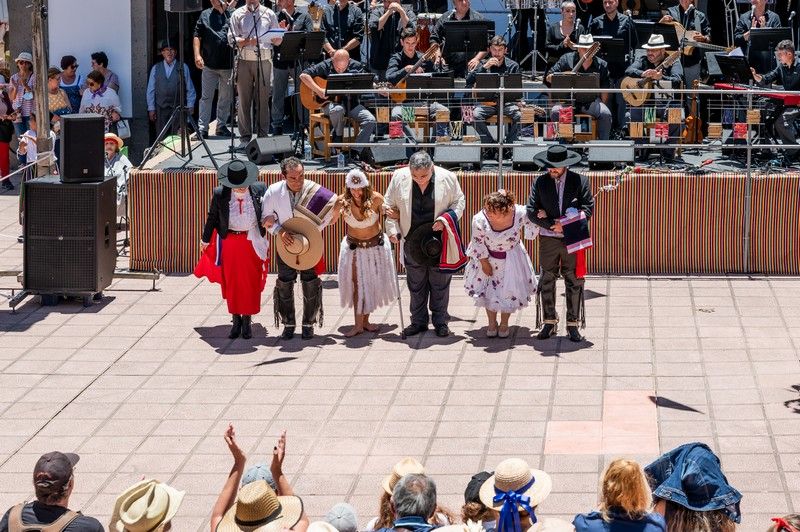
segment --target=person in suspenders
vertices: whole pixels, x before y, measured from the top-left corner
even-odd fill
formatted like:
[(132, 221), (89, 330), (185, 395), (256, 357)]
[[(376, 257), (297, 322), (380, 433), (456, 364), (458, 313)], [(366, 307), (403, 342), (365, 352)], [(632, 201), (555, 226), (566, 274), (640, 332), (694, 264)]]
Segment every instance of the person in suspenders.
[(69, 500), (75, 485), (73, 466), (79, 461), (78, 455), (70, 453), (51, 452), (41, 456), (37, 462), (33, 472), (33, 478), (36, 497), (36, 501), (16, 505), (7, 511), (0, 521), (0, 532), (103, 532), (104, 528), (98, 520), (69, 509)]

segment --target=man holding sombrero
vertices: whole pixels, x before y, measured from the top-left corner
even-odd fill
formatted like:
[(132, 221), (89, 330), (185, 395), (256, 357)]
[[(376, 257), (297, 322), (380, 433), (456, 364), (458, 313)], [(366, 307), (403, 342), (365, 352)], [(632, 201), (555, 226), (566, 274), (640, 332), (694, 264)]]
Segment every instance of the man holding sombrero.
[[(434, 165), (429, 155), (423, 151), (418, 151), (409, 158), (409, 166), (395, 171), (385, 194), (385, 204), (387, 209), (386, 232), (394, 244), (404, 238), (403, 255), (410, 297), (411, 324), (403, 330), (408, 337), (428, 330), (429, 317), (428, 306), (432, 314), (431, 319), (437, 336), (444, 337), (449, 335), (447, 306), (449, 301), (449, 289), (452, 273), (466, 263), (458, 232), (458, 221), (465, 207), (465, 198), (457, 178), (452, 172)], [(451, 254), (449, 247), (456, 250)]]
[(561, 145), (555, 145), (536, 155), (533, 161), (547, 171), (535, 179), (527, 206), (527, 214), (530, 220), (541, 227), (539, 242), (539, 257), (541, 272), (538, 290), (538, 299), (544, 317), (543, 326), (537, 336), (538, 339), (547, 339), (557, 333), (558, 316), (556, 310), (556, 280), (560, 270), (564, 278), (567, 303), (567, 328), (569, 339), (575, 342), (585, 340), (579, 331), (580, 319), (582, 308), (584, 279), (576, 275), (576, 254), (569, 253), (561, 221), (562, 216), (582, 213), (586, 220), (593, 214), (594, 201), (587, 178), (567, 168), (581, 161), (581, 156)]
[(266, 191), (266, 185), (258, 181), (258, 168), (252, 162), (233, 160), (219, 169), (219, 185), (214, 190), (201, 243), (203, 254), (195, 269), (195, 275), (221, 284), (223, 297), (226, 301), (233, 323), (229, 336), (232, 340), (239, 336), (246, 339), (252, 338), (251, 316), (260, 312), (261, 295), (266, 282), (268, 251), (268, 242), (265, 238), (266, 230), (262, 225), (262, 197)]
[(303, 292), (302, 339), (313, 339), (313, 328), (316, 323), (322, 325), (323, 312), (322, 301), (322, 283), (315, 268), (320, 262), (324, 250), (321, 230), (329, 224), (332, 218), (337, 197), (335, 193), (304, 177), (304, 167), (301, 161), (293, 156), (281, 161), (281, 169), (284, 179), (271, 185), (266, 191), (263, 200), (266, 227), (276, 238), (278, 273), (273, 299), (276, 327), (281, 321), (284, 326), (282, 338), (287, 340), (293, 338), (296, 326), (294, 295), (293, 289), (299, 271)]

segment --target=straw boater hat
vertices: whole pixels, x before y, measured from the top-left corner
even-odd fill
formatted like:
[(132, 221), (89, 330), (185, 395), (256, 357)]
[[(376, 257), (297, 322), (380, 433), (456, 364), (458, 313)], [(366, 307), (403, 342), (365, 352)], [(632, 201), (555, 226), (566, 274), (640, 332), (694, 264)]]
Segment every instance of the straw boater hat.
[(666, 49), (670, 47), (668, 43), (665, 42), (663, 35), (659, 34), (652, 34), (646, 44), (642, 45), (642, 48), (647, 50), (650, 49)]
[[(539, 505), (549, 494), (552, 488), (552, 479), (547, 473), (541, 470), (531, 468), (523, 459), (513, 458), (502, 461), (497, 467), (494, 475), (488, 478), (481, 487), (479, 494), (480, 500), (484, 505), (498, 511), (502, 509), (504, 501), (494, 502), (496, 491), (505, 492), (514, 491), (530, 498), (529, 506), (533, 508)], [(523, 492), (519, 491), (533, 480), (532, 484)]]
[(254, 163), (247, 161), (233, 160), (221, 167), (218, 172), (219, 183), (224, 186), (230, 188), (244, 188), (257, 181), (258, 177), (258, 168)]
[(402, 477), (408, 474), (425, 474), (425, 468), (419, 461), (413, 458), (405, 458), (394, 465), (391, 474), (385, 477), (382, 482), (382, 486), (385, 492), (391, 495), (396, 484)]
[(574, 47), (581, 48), (590, 48), (595, 42), (593, 38), (592, 34), (584, 34), (579, 36), (577, 44), (576, 42)]
[(314, 267), (321, 259), (324, 248), (322, 236), (318, 226), (306, 218), (300, 217), (293, 217), (281, 224), (282, 228), (292, 235), (294, 241), (290, 246), (285, 245), (282, 238), (276, 238), (275, 243), (278, 254), (285, 264), (296, 270), (306, 270)]
[(562, 145), (555, 145), (550, 147), (545, 151), (537, 153), (532, 161), (542, 168), (555, 168), (568, 167), (581, 161), (581, 156), (577, 153), (568, 149)]
[(185, 491), (179, 491), (167, 485), (156, 480), (145, 480), (131, 486), (117, 498), (110, 527), (110, 531), (123, 532), (147, 532), (159, 530), (173, 519), (178, 510), (185, 495)]
[(112, 141), (116, 143), (119, 151), (124, 145), (124, 140), (117, 135), (113, 133), (105, 133), (104, 138), (104, 142)]
[(302, 500), (295, 496), (278, 496), (268, 485), (265, 481), (255, 481), (243, 487), (239, 490), (235, 504), (225, 514), (216, 528), (216, 532), (279, 532), (284, 528), (289, 529), (296, 525), (303, 513), (303, 507)]

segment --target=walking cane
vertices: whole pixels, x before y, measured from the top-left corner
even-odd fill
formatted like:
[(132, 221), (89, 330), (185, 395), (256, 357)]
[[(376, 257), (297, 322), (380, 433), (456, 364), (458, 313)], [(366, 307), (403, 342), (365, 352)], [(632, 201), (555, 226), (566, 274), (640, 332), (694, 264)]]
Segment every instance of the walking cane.
[[(393, 251), (391, 261), (397, 292), (397, 301), (400, 315), (401, 333), (400, 332), (401, 339), (405, 340), (406, 338), (404, 322), (402, 301), (401, 300), (401, 293), (398, 273), (396, 264), (397, 256)], [(384, 208), (384, 224), (383, 231), (387, 238), (385, 227), (385, 206)], [(398, 249), (402, 254), (402, 251), (398, 241)], [(391, 241), (390, 246), (391, 248)]]

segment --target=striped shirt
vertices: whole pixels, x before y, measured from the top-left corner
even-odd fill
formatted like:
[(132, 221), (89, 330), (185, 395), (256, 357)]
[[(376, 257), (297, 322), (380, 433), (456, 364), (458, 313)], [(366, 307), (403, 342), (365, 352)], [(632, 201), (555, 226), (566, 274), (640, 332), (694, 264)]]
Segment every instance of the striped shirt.
[[(34, 109), (35, 104), (35, 100), (32, 96), (29, 100), (24, 97), (26, 90), (18, 72), (11, 76), (11, 77), (10, 84), (16, 88), (16, 97), (12, 103), (13, 108), (20, 113), (21, 116), (26, 117), (30, 116)], [(28, 80), (28, 91), (33, 96), (36, 83), (35, 76), (31, 75)]]

